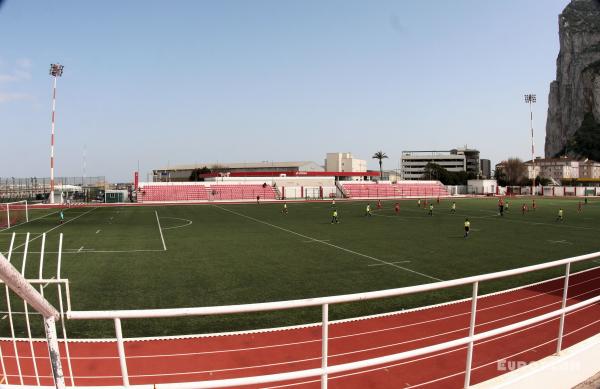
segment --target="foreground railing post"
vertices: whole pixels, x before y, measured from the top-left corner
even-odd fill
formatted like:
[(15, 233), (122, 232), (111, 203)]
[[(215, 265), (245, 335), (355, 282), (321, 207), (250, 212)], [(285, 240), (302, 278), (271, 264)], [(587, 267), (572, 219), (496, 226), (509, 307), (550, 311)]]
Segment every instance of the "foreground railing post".
[(123, 385), (125, 386), (129, 386), (129, 382), (128, 375), (127, 366), (125, 357), (125, 353), (123, 340), (121, 324), (120, 318), (114, 318), (116, 336), (117, 338), (117, 343), (121, 370)]
[[(565, 278), (564, 282), (563, 291), (562, 303), (561, 307), (563, 310), (566, 306), (568, 291), (570, 272), (570, 263), (567, 263), (566, 266)], [(560, 317), (559, 331), (558, 333), (557, 344), (556, 355), (560, 354), (562, 347), (562, 342), (564, 330), (565, 313), (563, 312)]]
[[(478, 282), (474, 282), (473, 285), (472, 299), (469, 332), (469, 337), (473, 338), (475, 329), (476, 315), (477, 302), (478, 290)], [(471, 340), (468, 344), (466, 367), (465, 376), (464, 387), (467, 388), (470, 386), (473, 350), (474, 342)]]
[(44, 322), (47, 339), (49, 353), (54, 380), (57, 389), (65, 389), (65, 384), (62, 366), (61, 364), (55, 321), (54, 317), (45, 317)]
[[(322, 307), (322, 368), (326, 369), (328, 365), (328, 308), (328, 304), (323, 304)], [(324, 371), (321, 377), (321, 389), (327, 389), (328, 383), (328, 376), (326, 371)]]

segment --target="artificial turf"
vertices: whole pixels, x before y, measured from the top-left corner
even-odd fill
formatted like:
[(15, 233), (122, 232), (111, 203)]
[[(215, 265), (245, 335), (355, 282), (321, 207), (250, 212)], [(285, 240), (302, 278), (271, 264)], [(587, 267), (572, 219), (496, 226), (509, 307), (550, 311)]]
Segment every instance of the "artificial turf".
[[(62, 278), (69, 278), (72, 310), (104, 310), (229, 305), (306, 298), (379, 290), (452, 279), (535, 264), (599, 250), (600, 202), (591, 201), (578, 213), (578, 199), (536, 199), (537, 210), (531, 211), (531, 199), (510, 199), (510, 210), (502, 217), (497, 215), (497, 199), (457, 199), (457, 213), (450, 213), (451, 200), (434, 201), (433, 217), (413, 199), (400, 201), (401, 212), (396, 216), (393, 200), (384, 201), (380, 210), (372, 200), (373, 217), (365, 216), (366, 202), (337, 202), (340, 224), (331, 224), (332, 203), (328, 202), (287, 203), (288, 215), (282, 214), (282, 204), (227, 204), (127, 207), (70, 208), (65, 210), (66, 222), (60, 225), (55, 210), (31, 210), (30, 222), (0, 232), (0, 251), (7, 253), (13, 232), (17, 232), (11, 262), (21, 271), (27, 231), (31, 233), (25, 272), (27, 279), (39, 277), (41, 233), (46, 232), (43, 278), (56, 277), (58, 236), (63, 233)], [(128, 320), (123, 323), (125, 336), (153, 336), (226, 331), (318, 322), (321, 310), (317, 307), (275, 312), (175, 319)], [(468, 296), (470, 288), (466, 286), (442, 291), (332, 306), (330, 319), (360, 316), (452, 300)], [(485, 293), (562, 275), (565, 269), (551, 269), (516, 277), (482, 283), (480, 290)], [(68, 321), (69, 337), (112, 337), (114, 333), (111, 321)], [(44, 295), (58, 307), (57, 286), (46, 285)], [(468, 240), (463, 237), (464, 217), (470, 217), (472, 232)], [(24, 334), (23, 315), (16, 314), (17, 335)], [(23, 311), (23, 302), (12, 296), (12, 311)], [(5, 337), (9, 333), (8, 320), (0, 320), (0, 330)], [(43, 334), (40, 320), (35, 318), (34, 335)], [(573, 267), (572, 271), (598, 265), (590, 261)], [(564, 222), (554, 220), (560, 207), (566, 212)], [(530, 212), (521, 214), (522, 203), (529, 204)], [(0, 310), (7, 311), (5, 298), (0, 298)]]

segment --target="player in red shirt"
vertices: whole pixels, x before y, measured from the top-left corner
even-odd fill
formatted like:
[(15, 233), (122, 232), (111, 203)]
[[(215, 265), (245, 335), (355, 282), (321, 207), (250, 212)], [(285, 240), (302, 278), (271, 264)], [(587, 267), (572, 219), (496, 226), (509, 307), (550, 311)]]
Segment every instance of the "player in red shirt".
[(536, 203), (534, 198), (532, 201), (532, 208), (534, 212), (536, 209)]
[(382, 205), (381, 200), (378, 200), (377, 203), (377, 209), (381, 209), (382, 207)]

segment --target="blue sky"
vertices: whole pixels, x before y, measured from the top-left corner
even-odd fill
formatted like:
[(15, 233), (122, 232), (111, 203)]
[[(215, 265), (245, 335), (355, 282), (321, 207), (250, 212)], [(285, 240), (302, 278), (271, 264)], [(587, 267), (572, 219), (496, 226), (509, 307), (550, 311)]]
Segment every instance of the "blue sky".
[(321, 164), (327, 152), (349, 151), (376, 168), (372, 153), (380, 149), (390, 155), (383, 168), (396, 168), (402, 150), (448, 149), (463, 145), (480, 149), (482, 158), (490, 158), (493, 164), (509, 156), (530, 157), (529, 108), (523, 101), (523, 93), (537, 93), (538, 101), (533, 112), (537, 155), (543, 153), (549, 83), (555, 78), (555, 63), (558, 52), (558, 16), (569, 0), (357, 1), (60, 1), (6, 0), (0, 9), (0, 132), (3, 144), (0, 165), (0, 177), (48, 176), (51, 93), (50, 63), (61, 62), (66, 68), (58, 84), (56, 165), (57, 175), (81, 176), (84, 146), (87, 151), (87, 175), (104, 175), (112, 181), (130, 180), (139, 160), (143, 175), (153, 168), (183, 163), (313, 160)]

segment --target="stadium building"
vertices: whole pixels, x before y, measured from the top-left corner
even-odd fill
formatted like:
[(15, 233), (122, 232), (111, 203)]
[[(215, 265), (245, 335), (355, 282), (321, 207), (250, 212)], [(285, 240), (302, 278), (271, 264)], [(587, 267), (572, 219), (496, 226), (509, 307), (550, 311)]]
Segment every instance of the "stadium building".
[(181, 182), (190, 181), (193, 170), (206, 168), (216, 176), (223, 175), (236, 176), (263, 174), (268, 176), (293, 173), (300, 172), (320, 172), (324, 171), (323, 167), (311, 161), (275, 162), (264, 161), (262, 162), (238, 163), (201, 163), (177, 165), (153, 170), (153, 182)]
[(402, 151), (401, 163), (402, 169), (402, 176), (404, 180), (420, 180), (429, 178), (423, 176), (425, 172), (425, 167), (430, 163), (434, 163), (439, 165), (451, 172), (458, 172), (465, 171), (472, 174), (477, 178), (481, 173), (479, 151), (474, 149), (469, 149), (465, 147), (446, 151)]

